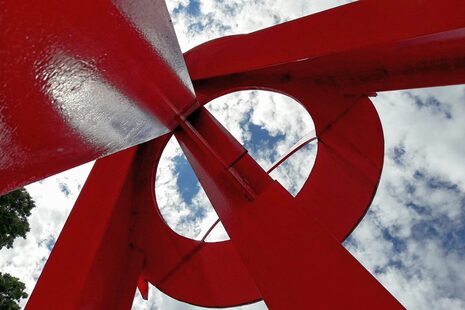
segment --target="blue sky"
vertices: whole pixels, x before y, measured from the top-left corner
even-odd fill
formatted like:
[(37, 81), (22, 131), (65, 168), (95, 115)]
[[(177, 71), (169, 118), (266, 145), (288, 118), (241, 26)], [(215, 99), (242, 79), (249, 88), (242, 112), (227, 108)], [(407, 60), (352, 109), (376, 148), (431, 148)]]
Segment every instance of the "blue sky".
[[(444, 87), (380, 93), (373, 101), (382, 121), (385, 137), (385, 163), (379, 188), (369, 212), (344, 245), (407, 309), (465, 309), (465, 142), (465, 86)], [(313, 128), (310, 118), (298, 104), (284, 96), (258, 92), (244, 92), (220, 98), (209, 105), (210, 111), (249, 151), (264, 168), (269, 167), (274, 160)], [(345, 3), (347, 1), (269, 0), (248, 1), (244, 0), (168, 0), (167, 4), (183, 51), (214, 38), (230, 34), (245, 33)], [(27, 239), (16, 239), (14, 248), (0, 250), (0, 269), (18, 276), (27, 286), (28, 292), (32, 290), (53, 245), (91, 168), (90, 163), (30, 185), (28, 189), (38, 205), (30, 218), (31, 230)], [(216, 215), (174, 139), (167, 147), (158, 171), (156, 196), (166, 222), (180, 234), (199, 239), (216, 219)], [(311, 145), (296, 154), (272, 174), (292, 193), (296, 193), (309, 175), (316, 151), (315, 145)], [(133, 309), (201, 309), (174, 300), (152, 287), (149, 302), (136, 298)], [(228, 239), (220, 224), (212, 233), (209, 241)], [(239, 309), (267, 309), (262, 302)]]

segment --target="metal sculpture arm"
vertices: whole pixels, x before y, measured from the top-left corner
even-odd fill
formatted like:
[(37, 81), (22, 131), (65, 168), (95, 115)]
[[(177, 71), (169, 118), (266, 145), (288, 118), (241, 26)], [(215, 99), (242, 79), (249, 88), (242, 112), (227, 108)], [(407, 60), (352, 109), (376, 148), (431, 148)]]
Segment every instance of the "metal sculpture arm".
[[(361, 1), (248, 34), (214, 40), (191, 50), (184, 55), (192, 82), (189, 78), (163, 1), (49, 1), (34, 4), (11, 1), (2, 1), (2, 38), (8, 48), (2, 48), (2, 106), (0, 110), (0, 193), (92, 159), (108, 156), (97, 161), (47, 263), (27, 306), (31, 309), (61, 308), (129, 309), (137, 284), (146, 296), (148, 281), (175, 298), (197, 305), (223, 307), (244, 304), (263, 298), (271, 309), (345, 308), (396, 309), (403, 307), (340, 245), (363, 217), (376, 191), (383, 166), (383, 138), (381, 124), (368, 96), (377, 91), (465, 83), (465, 11), (461, 0), (431, 1)], [(242, 89), (267, 89), (287, 94), (300, 102), (313, 117), (318, 138), (318, 153), (312, 174), (294, 199), (256, 164), (243, 148), (202, 106), (216, 97)], [(211, 243), (186, 239), (171, 231), (159, 214), (153, 191), (156, 166), (167, 140), (175, 133), (232, 241)]]

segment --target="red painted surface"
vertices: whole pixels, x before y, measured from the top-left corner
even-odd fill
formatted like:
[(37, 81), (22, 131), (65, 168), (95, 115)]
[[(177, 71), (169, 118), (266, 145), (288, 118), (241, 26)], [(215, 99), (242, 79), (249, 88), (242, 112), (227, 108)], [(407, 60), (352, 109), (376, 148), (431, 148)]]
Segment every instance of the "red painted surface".
[[(119, 191), (131, 185), (131, 176), (136, 173), (132, 168), (137, 148), (132, 148), (108, 157), (96, 163), (66, 223), (31, 296), (27, 305), (28, 309), (44, 309), (45, 305), (50, 309), (128, 309), (132, 302), (138, 278), (144, 262), (143, 252), (134, 245), (136, 241), (132, 233), (136, 220), (137, 209), (132, 204), (132, 196)], [(101, 185), (103, 179), (107, 180)]]
[[(66, 1), (52, 0), (33, 2), (9, 0), (0, 2), (1, 26), (1, 72), (0, 147), (2, 154), (0, 161), (0, 193), (94, 159), (149, 140), (161, 135), (176, 127), (174, 116), (190, 107), (195, 101), (180, 50), (163, 0), (151, 1), (146, 3), (139, 1)], [(148, 25), (165, 32), (152, 34)], [(176, 67), (170, 63), (179, 63)]]
[[(360, 308), (401, 309), (402, 307), (340, 244), (322, 224), (317, 213), (310, 208), (314, 201), (314, 196), (308, 196), (306, 200), (296, 200), (278, 183), (270, 178), (247, 153), (225, 165), (215, 159), (216, 155), (204, 149), (187, 130), (176, 131), (176, 136), (230, 237), (234, 246), (258, 288), (261, 295), (270, 309), (286, 309), (291, 305), (293, 309), (307, 309), (311, 306), (319, 309)], [(200, 129), (199, 132), (208, 144), (215, 139), (215, 135), (209, 135), (210, 131)], [(362, 172), (348, 154), (348, 163), (353, 163), (352, 181), (355, 175)], [(335, 144), (331, 154), (336, 156), (344, 151)], [(350, 208), (347, 216), (360, 215), (358, 208)], [(346, 214), (331, 219), (342, 225)], [(229, 149), (228, 139), (223, 139), (222, 149)], [(379, 138), (380, 131), (373, 130), (373, 137)], [(373, 161), (383, 157), (380, 147), (377, 159), (375, 155)], [(343, 175), (344, 171), (339, 166), (335, 168)], [(356, 194), (359, 199), (363, 199), (364, 193)], [(209, 114), (206, 110), (199, 110), (205, 116)], [(333, 175), (326, 175), (325, 178), (332, 179)], [(317, 159), (316, 165), (322, 165)], [(346, 106), (341, 105), (346, 112)], [(227, 132), (223, 129), (225, 137)]]
[[(1, 57), (8, 74), (2, 76), (2, 99), (0, 140), (5, 161), (0, 166), (0, 192), (80, 163), (158, 137), (151, 141), (98, 160), (65, 226), (27, 305), (28, 309), (59, 308), (129, 309), (137, 286), (145, 296), (148, 281), (174, 298), (198, 305), (223, 307), (247, 303), (263, 298), (270, 309), (397, 309), (403, 307), (339, 244), (347, 237), (364, 215), (376, 191), (383, 163), (383, 135), (378, 116), (367, 95), (383, 90), (465, 83), (465, 11), (461, 0), (435, 1), (361, 1), (246, 35), (223, 38), (206, 43), (186, 53), (185, 57), (196, 93), (196, 103), (176, 48), (161, 39), (160, 33), (173, 34), (162, 1), (121, 1), (114, 4), (105, 1), (63, 2), (50, 1), (26, 5), (13, 1), (2, 2), (3, 21), (11, 27), (3, 34), (8, 49), (2, 49)], [(221, 95), (243, 89), (265, 89), (287, 94), (302, 103), (314, 120), (318, 142), (318, 153), (312, 173), (297, 196), (293, 198), (264, 172), (241, 145), (201, 106)], [(187, 239), (178, 235), (167, 226), (159, 213), (153, 191), (156, 167), (162, 151), (172, 132), (176, 135), (232, 241), (209, 243)], [(120, 120), (123, 143), (112, 142), (112, 134), (97, 135), (90, 119), (78, 119), (87, 112), (97, 120)], [(93, 110), (86, 95), (70, 98), (77, 88), (104, 97), (103, 101), (120, 98), (110, 113)], [(140, 119), (148, 116), (150, 127), (124, 126), (125, 119)], [(142, 112), (124, 113), (127, 101)], [(69, 111), (69, 104), (82, 104), (82, 109)], [(149, 130), (152, 134), (140, 138), (142, 130)]]
[[(200, 47), (205, 50), (201, 53), (197, 52), (187, 57), (189, 71), (193, 80), (199, 80), (258, 70), (277, 65), (295, 62), (309, 61), (340, 53), (357, 53), (361, 56), (376, 57), (364, 53), (364, 49), (382, 45), (392, 47), (409, 40), (430, 35), (436, 36), (432, 43), (438, 47), (452, 39), (446, 32), (453, 30), (460, 32), (463, 41), (463, 29), (465, 25), (465, 14), (462, 0), (431, 1), (403, 0), (379, 1), (361, 0), (333, 9), (298, 19), (245, 35), (219, 39), (222, 43), (211, 41)], [(444, 60), (451, 60), (453, 57), (446, 48), (441, 55)], [(325, 68), (332, 74), (332, 67), (341, 67), (345, 64), (338, 62)], [(411, 48), (426, 41), (420, 39), (412, 44), (407, 44)], [(402, 55), (390, 55), (400, 62), (404, 61)], [(363, 61), (352, 64), (356, 68), (363, 68)], [(427, 58), (431, 56), (428, 50), (422, 56)], [(376, 52), (386, 55), (380, 47)], [(302, 68), (301, 73), (307, 72)], [(418, 63), (423, 59), (417, 59)]]

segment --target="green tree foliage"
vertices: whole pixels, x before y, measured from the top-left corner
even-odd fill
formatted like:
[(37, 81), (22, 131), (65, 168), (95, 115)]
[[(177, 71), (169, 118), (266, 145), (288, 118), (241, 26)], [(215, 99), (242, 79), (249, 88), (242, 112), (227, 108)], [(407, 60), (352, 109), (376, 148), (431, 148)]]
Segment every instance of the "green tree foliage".
[(23, 187), (0, 197), (0, 248), (6, 247), (11, 249), (14, 239), (19, 236), (25, 238), (27, 233), (30, 229), (27, 217), (31, 214), (31, 209), (35, 207), (34, 202), (28, 193)]
[[(4, 247), (11, 248), (13, 244), (14, 239), (19, 236), (25, 238), (27, 233), (30, 229), (28, 221), (31, 211), (35, 206), (34, 202), (26, 190), (22, 188), (0, 197), (0, 249)], [(25, 284), (21, 282), (18, 278), (14, 277), (7, 273), (0, 273), (0, 310), (13, 310), (20, 309), (18, 303), (22, 298), (26, 298), (28, 294), (24, 292), (25, 288)]]
[(20, 310), (18, 303), (20, 299), (28, 297), (28, 294), (24, 292), (25, 286), (18, 278), (14, 277), (7, 273), (0, 273), (0, 309), (5, 310)]

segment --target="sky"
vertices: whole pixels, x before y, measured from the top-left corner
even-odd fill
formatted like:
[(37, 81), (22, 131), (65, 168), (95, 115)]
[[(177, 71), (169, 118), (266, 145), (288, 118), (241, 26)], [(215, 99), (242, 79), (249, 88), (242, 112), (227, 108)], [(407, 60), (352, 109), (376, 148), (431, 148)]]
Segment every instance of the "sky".
[[(378, 93), (372, 100), (380, 116), (385, 136), (385, 161), (380, 184), (371, 207), (363, 220), (343, 245), (408, 309), (465, 309), (465, 117), (465, 85)], [(250, 91), (237, 93), (219, 98), (208, 105), (208, 109), (249, 151), (261, 166), (266, 169), (295, 143), (313, 129), (311, 117), (297, 102), (285, 96), (268, 92)], [(167, 3), (182, 50), (186, 51), (201, 43), (221, 36), (249, 32), (346, 3), (344, 1), (272, 0), (168, 0)], [(89, 163), (27, 186), (37, 205), (30, 218), (31, 230), (26, 239), (16, 239), (13, 248), (0, 250), (0, 270), (21, 278), (30, 293), (92, 166)], [(175, 140), (172, 139), (165, 150), (157, 172), (156, 187), (156, 198), (166, 222), (178, 233), (198, 240), (216, 220), (217, 216)], [(271, 174), (292, 194), (296, 194), (309, 175), (317, 152), (316, 144), (310, 144), (292, 156)], [(148, 301), (143, 301), (137, 293), (132, 309), (203, 309), (179, 302), (151, 287)], [(206, 241), (219, 241), (229, 239), (222, 226), (218, 224)], [(263, 301), (255, 304), (233, 309), (267, 309)]]

